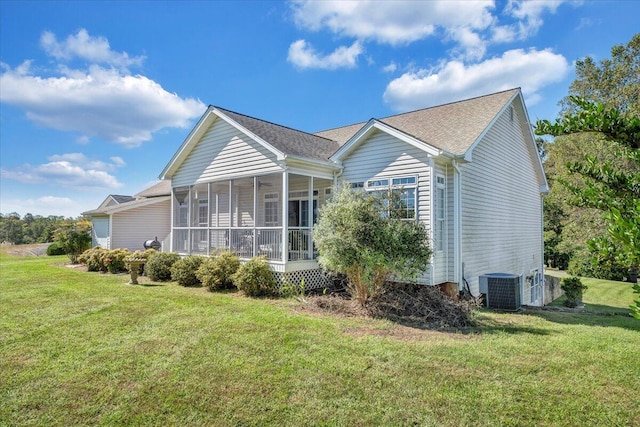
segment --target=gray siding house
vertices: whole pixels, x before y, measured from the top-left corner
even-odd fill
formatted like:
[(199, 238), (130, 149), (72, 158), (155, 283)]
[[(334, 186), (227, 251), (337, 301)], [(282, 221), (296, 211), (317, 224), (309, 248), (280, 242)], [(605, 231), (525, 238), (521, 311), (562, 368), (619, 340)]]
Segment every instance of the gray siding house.
[(226, 248), (246, 259), (263, 254), (279, 278), (295, 283), (303, 279), (308, 286), (323, 286), (325, 279), (318, 266), (312, 231), (320, 207), (330, 198), (332, 187), (343, 181), (365, 191), (398, 191), (406, 204), (406, 220), (423, 222), (429, 227), (434, 255), (418, 282), (429, 285), (452, 283), (460, 289), (468, 285), (474, 295), (480, 292), (479, 277), (484, 274), (498, 272), (521, 276), (523, 285), (522, 301), (531, 304), (542, 304), (540, 287), (543, 270), (542, 198), (548, 189), (520, 88), (310, 134), (213, 106), (209, 107), (160, 175), (160, 179), (171, 182), (171, 196), (164, 214), (169, 217), (170, 232), (164, 249), (184, 254), (207, 254)]

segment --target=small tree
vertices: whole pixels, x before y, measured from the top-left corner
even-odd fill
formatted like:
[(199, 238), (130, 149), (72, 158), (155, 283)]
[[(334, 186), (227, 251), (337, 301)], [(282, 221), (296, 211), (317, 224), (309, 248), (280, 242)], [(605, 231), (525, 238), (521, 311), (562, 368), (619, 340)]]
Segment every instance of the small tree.
[(335, 190), (332, 200), (323, 206), (320, 212), (320, 219), (314, 228), (314, 238), (319, 254), (318, 262), (326, 269), (346, 275), (350, 293), (363, 305), (371, 298), (379, 293), (385, 281), (391, 278), (405, 280), (413, 279), (426, 268), (432, 252), (429, 246), (427, 230), (423, 224), (414, 220), (404, 220), (397, 218), (394, 212), (402, 212), (402, 209), (392, 209), (400, 203), (391, 193), (375, 196), (362, 191), (353, 191), (347, 185)]
[(65, 224), (57, 229), (54, 235), (55, 242), (68, 256), (72, 264), (76, 264), (78, 261), (78, 256), (91, 247), (91, 225), (89, 221), (85, 220), (78, 220)]

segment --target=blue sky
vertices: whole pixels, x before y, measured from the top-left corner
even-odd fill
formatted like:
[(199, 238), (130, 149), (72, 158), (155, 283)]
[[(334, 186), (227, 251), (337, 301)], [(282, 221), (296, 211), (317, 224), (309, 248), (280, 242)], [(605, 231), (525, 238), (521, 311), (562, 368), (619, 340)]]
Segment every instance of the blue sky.
[(74, 216), (97, 207), (108, 194), (134, 194), (151, 185), (209, 104), (306, 131), (312, 132), (521, 86), (532, 119), (554, 118), (574, 76), (573, 62), (588, 55), (598, 60), (609, 56), (612, 45), (626, 44), (639, 29), (640, 2), (630, 1), (359, 1), (226, 2), (100, 1), (22, 1), (0, 0), (0, 213)]

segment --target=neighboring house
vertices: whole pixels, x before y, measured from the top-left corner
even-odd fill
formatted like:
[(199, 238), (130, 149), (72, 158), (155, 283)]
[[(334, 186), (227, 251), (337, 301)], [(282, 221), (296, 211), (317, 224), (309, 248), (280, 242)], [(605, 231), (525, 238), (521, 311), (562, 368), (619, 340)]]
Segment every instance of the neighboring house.
[(99, 246), (105, 249), (127, 248), (132, 251), (144, 249), (143, 245), (145, 241), (157, 238), (168, 251), (169, 242), (163, 242), (170, 234), (171, 200), (171, 183), (167, 181), (162, 181), (133, 196), (109, 195), (97, 209), (82, 213), (90, 218), (92, 225), (92, 246)]
[(303, 279), (308, 287), (323, 286), (325, 279), (318, 266), (311, 232), (320, 207), (327, 201), (335, 184), (343, 180), (364, 191), (396, 191), (406, 203), (405, 219), (423, 221), (430, 230), (434, 257), (418, 281), (424, 284), (454, 283), (461, 290), (467, 282), (473, 294), (479, 294), (479, 276), (488, 273), (510, 273), (522, 277), (523, 289), (522, 301), (532, 304), (540, 303), (539, 282), (543, 269), (542, 197), (548, 189), (521, 91), (513, 89), (498, 93), (311, 134), (285, 127), (216, 107), (210, 106), (162, 172), (160, 178), (172, 182), (170, 250), (185, 254), (209, 254), (215, 250), (228, 249), (247, 259), (256, 255), (265, 255), (279, 279), (297, 283)]

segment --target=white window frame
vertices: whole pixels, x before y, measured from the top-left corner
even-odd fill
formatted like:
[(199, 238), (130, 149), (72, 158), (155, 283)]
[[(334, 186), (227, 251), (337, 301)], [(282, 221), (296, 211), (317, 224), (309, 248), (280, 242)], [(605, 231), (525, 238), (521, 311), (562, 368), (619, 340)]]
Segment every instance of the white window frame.
[[(402, 175), (400, 176), (389, 176), (374, 178), (365, 182), (364, 188), (367, 192), (372, 193), (383, 191), (393, 192), (395, 190), (413, 190), (413, 216), (401, 219), (405, 221), (416, 221), (418, 217), (418, 213), (417, 209), (418, 205), (417, 201), (418, 197), (418, 177), (415, 175)], [(387, 209), (391, 209), (388, 206)]]
[[(266, 227), (277, 227), (279, 222), (280, 200), (279, 193), (275, 192), (270, 193), (264, 193), (264, 223)], [(267, 206), (275, 202), (275, 210), (271, 207)], [(268, 219), (268, 212), (272, 211), (269, 215), (273, 217)]]

